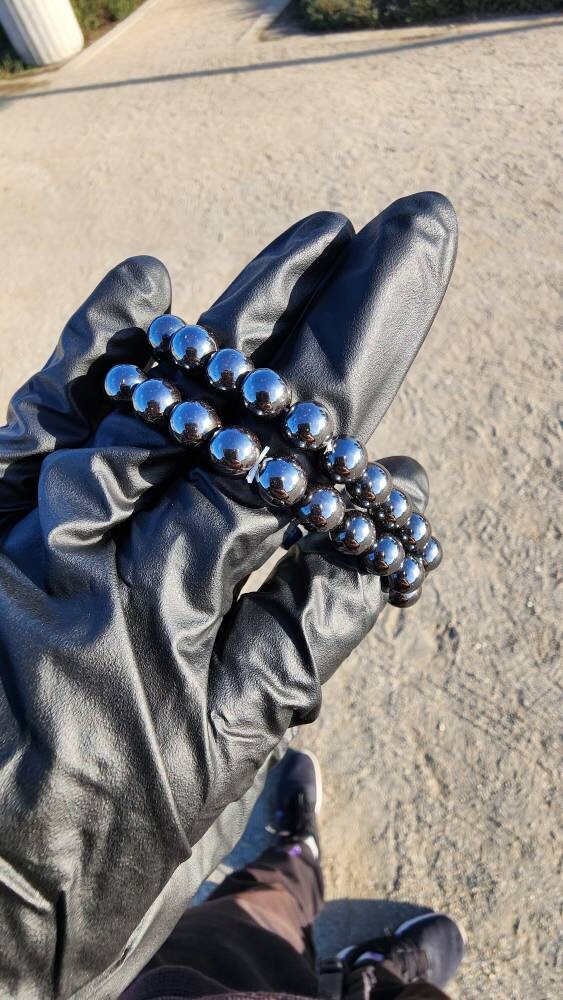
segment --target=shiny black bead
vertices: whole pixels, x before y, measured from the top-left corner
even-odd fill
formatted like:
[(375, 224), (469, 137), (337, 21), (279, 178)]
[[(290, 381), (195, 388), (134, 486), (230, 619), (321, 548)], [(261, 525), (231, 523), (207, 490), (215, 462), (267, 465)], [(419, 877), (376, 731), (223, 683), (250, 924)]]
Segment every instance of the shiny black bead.
[(132, 402), (135, 413), (149, 423), (161, 423), (168, 417), (173, 407), (181, 401), (181, 393), (175, 385), (163, 380), (151, 378), (136, 387), (132, 396)]
[(400, 530), (399, 535), (405, 549), (410, 552), (421, 553), (431, 534), (431, 528), (429, 523), (423, 515), (415, 511), (409, 517), (405, 524)]
[(208, 404), (202, 401), (189, 400), (180, 403), (174, 407), (170, 416), (169, 428), (172, 436), (180, 443), (187, 446), (197, 446), (201, 444), (215, 431), (221, 427), (221, 421), (215, 410)]
[(219, 430), (213, 435), (209, 443), (209, 455), (212, 466), (218, 471), (229, 476), (242, 476), (247, 475), (259, 459), (261, 448), (260, 442), (256, 436), (244, 428), (237, 426), (230, 426)]
[(432, 536), (427, 542), (422, 551), (421, 556), (425, 571), (428, 573), (436, 569), (441, 563), (443, 554), (441, 545), (436, 537)]
[(283, 378), (270, 368), (258, 368), (246, 375), (241, 385), (241, 393), (244, 405), (247, 409), (259, 417), (274, 418), (287, 409), (291, 401), (291, 395), (289, 387)]
[(376, 537), (375, 526), (369, 517), (361, 512), (348, 511), (339, 527), (332, 531), (330, 535), (332, 542), (339, 551), (353, 555), (360, 555), (374, 545)]
[(206, 368), (207, 379), (214, 389), (225, 392), (234, 391), (240, 384), (245, 375), (254, 370), (254, 365), (242, 352), (231, 348), (222, 348), (209, 358)]
[(334, 425), (331, 415), (325, 407), (314, 401), (297, 401), (290, 409), (283, 423), (283, 432), (286, 438), (295, 446), (303, 450), (316, 451), (323, 447), (331, 439), (334, 432)]
[(374, 547), (365, 553), (363, 557), (363, 562), (367, 571), (378, 576), (388, 576), (396, 572), (401, 566), (405, 557), (404, 549), (400, 541), (392, 536), (388, 535), (382, 535), (377, 541)]
[(166, 355), (170, 346), (171, 339), (177, 330), (184, 326), (184, 322), (180, 317), (173, 315), (161, 315), (152, 321), (147, 332), (149, 342), (155, 354), (159, 356)]
[(393, 606), (403, 609), (409, 608), (416, 604), (420, 598), (422, 593), (422, 586), (408, 592), (394, 591), (390, 589), (388, 603)]
[(333, 440), (326, 448), (321, 457), (321, 465), (324, 471), (333, 482), (342, 483), (352, 482), (361, 477), (367, 467), (367, 452), (363, 445), (355, 439), (348, 437), (342, 436)]
[(106, 375), (104, 384), (106, 395), (115, 402), (125, 402), (130, 401), (133, 392), (135, 388), (147, 379), (147, 375), (139, 368), (131, 364), (120, 364), (113, 367)]
[(304, 471), (299, 463), (292, 458), (269, 456), (262, 461), (259, 467), (256, 483), (259, 494), (265, 502), (274, 507), (289, 507), (297, 503), (305, 494), (307, 487), (307, 481)]
[(355, 505), (369, 510), (387, 500), (392, 488), (392, 478), (388, 471), (382, 466), (374, 462), (369, 462), (360, 478), (347, 485), (347, 491)]
[(412, 511), (412, 506), (410, 501), (404, 492), (394, 487), (385, 502), (374, 509), (373, 514), (379, 528), (389, 531), (395, 531), (402, 527), (407, 521)]
[(337, 490), (330, 486), (317, 485), (310, 487), (306, 495), (295, 511), (300, 522), (310, 531), (324, 532), (333, 530), (340, 525), (344, 517), (346, 508), (343, 498)]
[(411, 553), (407, 553), (400, 568), (390, 577), (390, 587), (392, 591), (398, 591), (405, 592), (416, 589), (421, 586), (425, 578), (425, 572), (421, 558)]
[(170, 343), (170, 353), (176, 364), (188, 370), (198, 369), (219, 347), (214, 338), (209, 332), (199, 325), (185, 325), (175, 332)]

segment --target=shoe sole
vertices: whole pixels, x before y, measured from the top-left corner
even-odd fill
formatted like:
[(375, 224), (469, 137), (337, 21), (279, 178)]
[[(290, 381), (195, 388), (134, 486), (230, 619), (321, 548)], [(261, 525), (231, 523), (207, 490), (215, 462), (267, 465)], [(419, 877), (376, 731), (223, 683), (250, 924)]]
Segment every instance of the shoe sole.
[(317, 792), (314, 814), (319, 815), (322, 805), (323, 795), (323, 788), (321, 770), (319, 762), (314, 753), (308, 750), (299, 750), (298, 752), (307, 756), (311, 761), (314, 767)]
[(468, 938), (465, 929), (459, 922), (448, 915), (432, 911), (415, 917), (414, 917), (406, 921), (393, 931), (393, 936), (399, 936), (407, 930), (432, 916), (444, 916), (455, 923), (461, 935), (465, 949), (467, 949), (468, 943)]

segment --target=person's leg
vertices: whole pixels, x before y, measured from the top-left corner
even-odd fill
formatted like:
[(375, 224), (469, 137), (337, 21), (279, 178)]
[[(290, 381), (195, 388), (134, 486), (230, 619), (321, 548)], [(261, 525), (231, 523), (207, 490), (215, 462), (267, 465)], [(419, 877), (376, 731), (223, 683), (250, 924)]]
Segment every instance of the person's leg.
[(187, 910), (171, 935), (148, 965), (146, 970), (184, 964), (232, 991), (270, 991), (317, 996), (317, 980), (311, 925), (322, 904), (322, 878), (318, 862), (305, 843), (271, 848), (247, 867), (230, 875), (202, 905)]
[(245, 868), (229, 875), (203, 904), (187, 910), (173, 932), (142, 973), (123, 996), (122, 1000), (144, 1000), (174, 986), (179, 996), (193, 997), (230, 992), (266, 992), (288, 993), (316, 997), (318, 990), (312, 930), (312, 922), (322, 906), (323, 892), (315, 818), (321, 797), (319, 768), (309, 755), (289, 751), (283, 761), (279, 787), (277, 821), (280, 832), (278, 843)]
[(305, 841), (278, 845), (269, 849), (258, 859), (246, 868), (227, 877), (209, 898), (211, 902), (227, 898), (236, 900), (238, 905), (258, 926), (280, 937), (297, 952), (307, 957), (310, 965), (314, 968), (315, 956), (311, 925), (323, 906), (323, 879), (319, 860)]

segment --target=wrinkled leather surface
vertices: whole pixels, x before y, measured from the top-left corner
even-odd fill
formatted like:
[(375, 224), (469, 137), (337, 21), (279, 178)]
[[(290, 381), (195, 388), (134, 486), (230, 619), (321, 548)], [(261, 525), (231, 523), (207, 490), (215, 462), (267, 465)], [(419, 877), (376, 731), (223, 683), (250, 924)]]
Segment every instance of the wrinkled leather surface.
[[(118, 360), (149, 362), (144, 332), (152, 318), (172, 306), (168, 271), (155, 259), (138, 256), (114, 268), (69, 322), (49, 363), (15, 395), (0, 440), (0, 934), (2, 945), (0, 995), (26, 998), (72, 995), (115, 961), (158, 894), (222, 811), (250, 788), (256, 773), (289, 726), (313, 720), (320, 708), (322, 684), (370, 630), (386, 601), (377, 578), (367, 577), (312, 535), (293, 548), (259, 591), (236, 598), (244, 581), (279, 545), (288, 520), (261, 507), (247, 485), (217, 478), (164, 436), (123, 412), (110, 411), (102, 390), (104, 373)], [(201, 319), (227, 344), (236, 346), (287, 375), (296, 395), (325, 401), (341, 429), (368, 439), (387, 409), (427, 333), (446, 288), (456, 252), (456, 222), (452, 208), (442, 196), (425, 193), (397, 201), (357, 235), (346, 217), (322, 212), (297, 223), (254, 260)], [(428, 492), (425, 474), (418, 464), (399, 458), (389, 462), (422, 509)], [(177, 372), (183, 391), (202, 392)], [(215, 860), (225, 842), (218, 836)]]

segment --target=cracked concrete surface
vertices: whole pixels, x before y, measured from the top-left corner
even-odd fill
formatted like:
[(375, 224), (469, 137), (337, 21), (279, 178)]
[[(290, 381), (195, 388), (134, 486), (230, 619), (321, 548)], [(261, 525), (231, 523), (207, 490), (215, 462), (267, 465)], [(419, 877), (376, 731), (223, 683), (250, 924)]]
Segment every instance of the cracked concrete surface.
[(0, 303), (1, 403), (46, 358), (67, 315), (114, 262), (134, 252), (160, 255), (172, 272), (176, 310), (193, 317), (216, 296), (249, 257), (295, 219), (317, 209), (343, 210), (359, 227), (396, 196), (433, 187), (452, 199), (460, 221), (459, 259), (443, 308), (409, 378), (372, 444), (373, 455), (411, 451), (426, 464), (432, 480), (431, 516), (445, 544), (446, 559), (414, 612), (390, 611), (327, 687), (322, 718), (300, 738), (316, 751), (324, 767), (326, 795), (322, 827), (329, 898), (384, 898), (421, 903), (450, 911), (466, 925), (471, 947), (452, 997), (554, 1000), (560, 995), (557, 955), (560, 804), (557, 799), (557, 732), (560, 715), (557, 470), (560, 451), (559, 357), (556, 321), (561, 280), (560, 148), (557, 130), (563, 22), (556, 17), (320, 37), (248, 31), (267, 5), (247, 0), (161, 0), (114, 41), (13, 95), (0, 88), (3, 285)]

